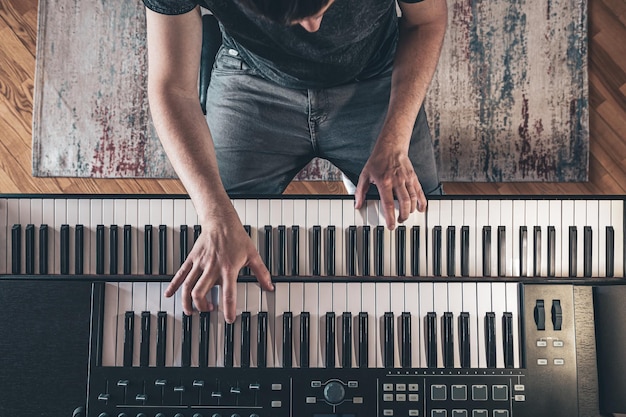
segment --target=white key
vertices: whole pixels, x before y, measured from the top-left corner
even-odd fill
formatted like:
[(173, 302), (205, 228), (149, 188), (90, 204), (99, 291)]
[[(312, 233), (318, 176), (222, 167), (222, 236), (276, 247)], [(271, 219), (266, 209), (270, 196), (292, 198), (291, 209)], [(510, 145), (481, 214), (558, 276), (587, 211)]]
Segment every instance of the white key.
[(404, 223), (406, 227), (406, 234), (407, 238), (406, 247), (407, 276), (414, 275), (411, 267), (412, 241), (412, 230), (414, 226), (419, 228), (418, 236), (419, 244), (419, 250), (417, 251), (419, 267), (419, 275), (426, 276), (427, 263), (426, 256), (426, 214), (414, 211)]
[[(312, 244), (313, 240), (313, 227), (319, 225), (319, 201), (315, 199), (313, 200), (307, 200), (305, 213), (306, 225), (306, 242), (305, 246), (300, 248), (301, 251), (305, 249), (306, 258), (305, 269), (300, 271), (301, 274), (312, 275), (313, 273), (313, 264), (312, 262), (314, 249)], [(300, 234), (304, 231), (301, 229)]]
[(334, 199), (330, 201), (330, 216), (329, 225), (335, 226), (335, 248), (334, 252), (335, 266), (335, 276), (346, 276), (345, 259), (345, 232), (344, 234), (345, 227), (343, 224), (343, 200)]
[[(550, 210), (551, 208), (550, 201), (544, 200), (539, 200), (537, 203), (537, 223), (541, 229), (541, 248), (540, 252), (541, 260), (540, 264), (541, 266), (540, 277), (548, 277), (548, 226), (551, 226), (550, 221)], [(533, 240), (534, 238), (534, 231), (533, 233)]]
[[(282, 210), (283, 216), (281, 224), (285, 226), (286, 240), (285, 271), (285, 275), (292, 275), (292, 266), (298, 260), (292, 259), (291, 253), (291, 249), (295, 243), (292, 240), (292, 228), (294, 225), (294, 200), (288, 199), (290, 200), (282, 200)], [(296, 314), (300, 314), (294, 311), (294, 319), (296, 318)]]
[(506, 283), (502, 282), (495, 282), (491, 284), (492, 294), (491, 298), (492, 300), (492, 306), (496, 321), (495, 323), (496, 331), (496, 368), (504, 368), (503, 336), (502, 319), (505, 311), (507, 311), (506, 306), (507, 297), (506, 290)]
[(282, 201), (278, 199), (274, 199), (269, 201), (270, 207), (270, 214), (269, 223), (272, 227), (273, 234), (272, 239), (272, 263), (273, 261), (272, 268), (270, 271), (273, 275), (277, 275), (278, 253), (278, 226), (283, 224), (282, 221), (283, 214), (282, 211)]
[(150, 220), (148, 224), (152, 225), (152, 274), (159, 274), (159, 227), (162, 223), (162, 209), (161, 200), (156, 199), (152, 199), (150, 202)]
[(359, 362), (358, 354), (359, 342), (359, 314), (362, 310), (361, 301), (362, 284), (358, 283), (350, 284), (347, 288), (347, 311), (352, 314), (352, 335), (351, 354), (352, 358), (350, 367), (356, 367)]
[(187, 239), (185, 243), (187, 244), (187, 250), (189, 250), (190, 240), (190, 235), (193, 236), (193, 224), (188, 223), (186, 216), (187, 212), (186, 207), (185, 200), (179, 199), (173, 200), (173, 220), (171, 229), (172, 229), (171, 233), (173, 236), (172, 254), (173, 262), (171, 273), (174, 274), (181, 267), (183, 260), (187, 257), (181, 251), (182, 242), (181, 226), (185, 225), (188, 229), (187, 234)]
[[(319, 316), (318, 339), (319, 352), (318, 361), (319, 367), (325, 367), (328, 362), (328, 359), (326, 355), (326, 329), (329, 324), (326, 320), (326, 313), (333, 312), (333, 284), (328, 282), (319, 282), (318, 306)], [(335, 330), (335, 336), (337, 333), (336, 328)]]
[[(424, 327), (419, 333), (420, 358), (419, 367), (423, 368), (427, 368), (427, 341), (425, 336), (426, 330), (425, 325), (427, 314), (435, 311), (434, 306), (434, 284), (431, 282), (423, 282), (419, 284), (419, 321)], [(416, 367), (417, 363), (412, 366)], [(436, 320), (440, 320), (439, 316)], [(439, 337), (439, 332), (436, 333)]]
[(170, 199), (162, 200), (161, 219), (159, 226), (164, 224), (167, 228), (166, 241), (166, 269), (165, 273), (171, 276), (174, 272), (175, 265), (174, 260), (174, 253), (176, 246), (174, 243), (174, 238), (179, 236), (179, 225), (175, 226), (174, 217), (174, 201)]
[(292, 313), (292, 363), (294, 367), (301, 367), (300, 346), (301, 313), (305, 311), (304, 304), (304, 283), (300, 282), (290, 282), (289, 301), (289, 308)]
[[(525, 215), (524, 224), (527, 228), (526, 251), (527, 256), (526, 261), (526, 276), (531, 277), (535, 276), (534, 271), (534, 254), (537, 253), (541, 256), (541, 251), (544, 245), (543, 242), (539, 242), (538, 246), (535, 248), (534, 227), (539, 225), (538, 220), (538, 200), (527, 200), (525, 203)], [(541, 232), (542, 239), (546, 232), (544, 227), (542, 227)], [(545, 218), (547, 212), (542, 214)], [(541, 268), (537, 272), (541, 273)]]
[(344, 360), (342, 355), (343, 325), (342, 314), (347, 311), (347, 294), (348, 290), (347, 283), (343, 282), (335, 282), (331, 284), (332, 286), (332, 310), (335, 314), (335, 365), (337, 368), (342, 367)]
[[(321, 242), (320, 265), (320, 274), (325, 276), (328, 275), (327, 266), (327, 253), (328, 247), (327, 242), (328, 226), (332, 224), (331, 222), (330, 201), (325, 199), (319, 199), (318, 202), (318, 223), (321, 228), (321, 237), (320, 235)], [(335, 255), (335, 260), (337, 258)], [(336, 243), (336, 236), (335, 241)]]
[(478, 368), (487, 368), (486, 354), (487, 350), (485, 340), (485, 321), (486, 313), (493, 311), (492, 307), (491, 292), (491, 283), (479, 282), (477, 285), (477, 316), (475, 317), (478, 329)]
[(506, 284), (506, 311), (512, 314), (513, 345), (514, 367), (516, 369), (520, 367), (520, 352), (519, 347), (520, 343), (519, 334), (519, 303), (518, 305), (519, 295), (518, 293), (519, 287), (518, 283), (511, 282)]
[[(46, 224), (48, 227), (48, 260), (47, 265), (49, 273), (54, 273), (54, 251), (53, 247), (54, 243), (54, 235), (53, 230), (55, 222), (55, 204), (53, 199), (43, 199), (43, 213), (42, 224)], [(37, 237), (36, 240), (41, 247), (41, 242), (37, 239), (39, 238), (38, 233), (36, 233)], [(39, 273), (39, 266), (38, 263), (35, 267), (36, 272)]]
[[(341, 219), (342, 228), (337, 230), (337, 234), (342, 236), (344, 242), (342, 251), (338, 252), (340, 257), (342, 258), (343, 269), (338, 271), (341, 275), (348, 276), (349, 274), (348, 259), (350, 259), (348, 252), (350, 250), (349, 243), (349, 230), (350, 226), (356, 226), (354, 203), (352, 199), (348, 200), (341, 200), (342, 206), (342, 221)], [(358, 274), (358, 263), (355, 255), (355, 274)], [(346, 262), (343, 262), (344, 258)]]
[(452, 202), (449, 200), (439, 200), (439, 222), (441, 226), (442, 243), (441, 248), (441, 275), (444, 276), (454, 275), (455, 271), (448, 271), (448, 245), (453, 243), (448, 241), (448, 227), (453, 225), (452, 220)]
[(455, 267), (454, 271), (454, 275), (458, 277), (462, 275), (461, 272), (461, 241), (462, 227), (466, 224), (464, 223), (465, 215), (465, 206), (464, 202), (460, 201), (453, 201), (452, 207), (451, 220), (451, 225), (455, 227), (455, 240), (454, 244), (455, 248), (454, 252), (455, 256), (455, 261), (454, 263)]
[(61, 225), (67, 223), (66, 214), (67, 201), (64, 198), (54, 199), (54, 221), (52, 224), (48, 224), (48, 231), (49, 237), (48, 246), (49, 268), (49, 272), (53, 274), (60, 274), (60, 233)]
[(246, 283), (246, 311), (250, 312), (251, 315), (250, 320), (250, 356), (250, 367), (257, 367), (258, 363), (257, 346), (258, 316), (258, 314), (261, 310), (261, 289), (257, 283)]
[(246, 283), (238, 282), (237, 284), (237, 294), (236, 307), (237, 315), (234, 324), (234, 335), (233, 364), (235, 368), (241, 367), (241, 350), (242, 328), (242, 312), (247, 311), (246, 298)]
[[(427, 232), (426, 236), (427, 242), (427, 269), (426, 271), (428, 276), (435, 276), (435, 267), (434, 260), (435, 246), (434, 231), (436, 226), (441, 226), (440, 212), (441, 200), (431, 200), (428, 205), (427, 222)], [(443, 260), (440, 256), (441, 260), (441, 273), (443, 274), (445, 270), (444, 267)], [(443, 241), (443, 237), (444, 231), (442, 227), (442, 237), (441, 252), (444, 252)]]
[(137, 256), (136, 261), (137, 273), (141, 274), (145, 274), (145, 263), (146, 261), (145, 256), (146, 252), (145, 237), (145, 225), (151, 225), (150, 210), (150, 200), (144, 199), (138, 200), (137, 224), (134, 228), (136, 229), (136, 238)]
[[(127, 224), (131, 226), (130, 239), (130, 251), (131, 255), (130, 260), (130, 272), (134, 275), (139, 274), (140, 269), (139, 266), (140, 259), (138, 249), (139, 247), (139, 237), (138, 233), (139, 221), (139, 201), (136, 199), (130, 199), (126, 201), (126, 208), (125, 221), (123, 225), (119, 225), (120, 229), (120, 243), (122, 251), (122, 257), (120, 258), (121, 266), (120, 271), (123, 271), (124, 253), (123, 255), (124, 241), (124, 228)], [(141, 260), (144, 260), (142, 255)], [(143, 271), (143, 265), (141, 269)]]
[[(483, 267), (485, 256), (487, 255), (483, 250), (483, 231), (484, 227), (489, 225), (489, 207), (488, 200), (476, 200), (476, 232), (471, 240), (475, 242), (476, 254), (476, 276), (482, 277), (486, 276), (493, 275), (493, 271), (489, 274), (485, 271)], [(492, 230), (492, 248), (493, 246), (493, 232)], [(488, 254), (491, 255), (492, 251)]]
[(502, 225), (501, 220), (501, 215), (500, 200), (489, 200), (489, 224), (491, 227), (491, 277), (498, 277), (498, 226)]
[[(601, 235), (604, 237), (606, 236), (601, 234), (605, 232), (605, 230), (601, 231), (599, 226), (600, 222), (599, 213), (599, 200), (586, 200), (586, 225), (591, 227), (592, 238), (591, 241), (591, 263), (590, 267), (591, 271), (591, 276), (596, 277), (600, 276), (599, 273), (599, 260), (601, 251), (604, 251), (605, 244), (605, 240), (600, 240)], [(584, 229), (583, 231), (583, 245), (584, 243)], [(584, 263), (583, 265), (583, 275), (584, 273)], [(604, 257), (605, 252), (602, 253)]]
[[(175, 308), (176, 299), (180, 299), (180, 294), (178, 293), (173, 296), (168, 298), (164, 297), (161, 297), (161, 307), (160, 311), (164, 311), (167, 315), (166, 320), (166, 339), (165, 346), (166, 344), (165, 366), (168, 367), (174, 366), (174, 330), (176, 325), (175, 322), (178, 319), (175, 317), (176, 311), (176, 306)], [(163, 294), (169, 283), (161, 283), (161, 294)]]
[(150, 312), (150, 340), (149, 347), (150, 345), (149, 358), (149, 366), (152, 367), (156, 366), (157, 327), (158, 322), (157, 319), (158, 312), (161, 311), (161, 299), (163, 292), (161, 283), (153, 282), (149, 282), (147, 285), (147, 289), (146, 310)]
[[(598, 206), (598, 234), (598, 251), (594, 251), (594, 256), (597, 252), (597, 259), (594, 260), (594, 273), (597, 273), (597, 277), (607, 277), (607, 269), (606, 256), (608, 248), (606, 244), (607, 234), (606, 226), (611, 226), (611, 210), (612, 202), (609, 200), (600, 200)], [(614, 237), (619, 236), (614, 229)]]
[(301, 199), (293, 201), (293, 205), (294, 221), (293, 225), (299, 225), (298, 244), (299, 249), (298, 256), (298, 267), (299, 275), (307, 275), (309, 270), (308, 263), (308, 234), (306, 222), (306, 214), (307, 208), (306, 201)]
[(368, 367), (371, 368), (375, 368), (378, 366), (377, 359), (378, 356), (376, 352), (379, 338), (378, 333), (378, 324), (376, 308), (376, 300), (377, 296), (376, 289), (376, 284), (372, 282), (366, 282), (361, 284), (361, 311), (367, 313), (368, 317)]
[(10, 199), (2, 198), (0, 201), (0, 233), (7, 238), (4, 239), (0, 239), (0, 254), (3, 258), (0, 264), (0, 274), (7, 274), (11, 272), (11, 263), (10, 242), (9, 237), (11, 234), (7, 224), (9, 216), (9, 203)]
[(437, 368), (444, 368), (443, 359), (443, 347), (441, 342), (443, 339), (443, 321), (444, 313), (449, 311), (448, 300), (448, 284), (444, 282), (435, 282), (433, 286), (433, 310), (437, 315)]
[(460, 360), (459, 349), (460, 345), (459, 332), (459, 318), (463, 309), (463, 284), (459, 282), (451, 282), (447, 284), (448, 286), (448, 311), (453, 313), (453, 320), (454, 360), (454, 368), (460, 368)]
[[(569, 227), (575, 225), (574, 208), (574, 201), (570, 200), (564, 200), (561, 204), (561, 242), (562, 242), (560, 255), (561, 259), (561, 268), (563, 277), (568, 277), (570, 273), (569, 267), (570, 233)], [(578, 236), (581, 236), (580, 232), (578, 232)], [(572, 276), (576, 276), (575, 272)]]
[[(515, 200), (513, 201), (511, 229), (507, 229), (507, 239), (510, 233), (512, 247), (509, 252), (511, 256), (507, 263), (507, 269), (511, 269), (511, 273), (507, 276), (512, 276), (517, 277), (521, 276), (521, 264), (523, 261), (526, 268), (526, 275), (528, 275), (528, 260), (529, 256), (532, 252), (528, 251), (530, 247), (528, 237), (532, 235), (532, 225), (529, 226), (526, 222), (526, 201), (522, 200)], [(520, 239), (520, 226), (527, 226), (526, 246), (523, 254)], [(521, 257), (525, 254), (525, 258)]]
[(401, 282), (392, 282), (390, 285), (390, 310), (394, 316), (394, 362), (393, 364), (394, 368), (401, 368), (402, 335), (402, 313), (406, 311), (405, 308), (405, 291), (406, 293), (405, 283)]
[(174, 300), (173, 319), (173, 328), (168, 326), (168, 335), (173, 332), (173, 338), (171, 346), (173, 350), (173, 362), (172, 366), (180, 367), (182, 363), (182, 347), (183, 325), (182, 321), (183, 319), (182, 298), (179, 292), (172, 297)]
[(405, 298), (404, 303), (404, 311), (411, 313), (411, 367), (416, 368), (420, 366), (420, 352), (424, 346), (420, 343), (422, 331), (422, 325), (423, 321), (420, 315), (420, 283), (414, 282), (407, 282), (405, 285), (405, 290), (404, 294)]
[[(118, 235), (117, 254), (116, 252), (117, 260), (117, 273), (120, 274), (123, 272), (123, 268), (124, 254), (123, 250), (124, 246), (124, 232), (123, 230), (124, 226), (127, 222), (127, 199), (114, 199), (114, 222), (118, 227)], [(110, 274), (110, 269), (107, 264), (105, 272)]]
[(66, 205), (66, 223), (69, 227), (69, 231), (68, 248), (69, 248), (68, 255), (69, 266), (68, 270), (69, 274), (75, 274), (75, 228), (78, 223), (79, 209), (78, 203), (79, 199), (68, 199)]
[(281, 340), (282, 334), (279, 335), (276, 331), (276, 325), (275, 327), (276, 318), (279, 313), (276, 309), (276, 292), (261, 290), (261, 311), (266, 311), (268, 316), (267, 325), (267, 367), (274, 367), (279, 365), (275, 363), (277, 341)]
[(133, 366), (139, 366), (140, 364), (141, 329), (141, 313), (147, 309), (147, 283), (138, 281), (136, 282), (132, 282), (132, 310), (135, 316), (134, 323), (135, 330), (133, 340)]
[(614, 273), (615, 277), (624, 277), (624, 257), (622, 256), (624, 248), (623, 238), (624, 208), (624, 204), (623, 200), (614, 200), (612, 203), (611, 213), (612, 223), (615, 233), (615, 245), (614, 249), (615, 257)]
[(477, 277), (478, 266), (481, 261), (477, 256), (478, 246), (480, 242), (479, 238), (482, 231), (477, 227), (476, 220), (477, 213), (476, 212), (476, 200), (464, 200), (463, 225), (468, 226), (469, 228), (469, 277)]
[[(133, 302), (132, 291), (132, 283), (128, 282), (121, 282), (117, 284), (118, 290), (117, 296), (118, 300), (117, 325), (117, 340), (115, 366), (123, 366), (125, 333), (125, 313), (131, 311)], [(136, 329), (138, 328), (136, 321), (134, 324)]]
[[(561, 222), (561, 200), (550, 200), (549, 205), (549, 221), (548, 225), (555, 227), (555, 249), (554, 253), (556, 257), (554, 264), (555, 264), (555, 277), (560, 277), (567, 276), (567, 268), (563, 269), (561, 261), (567, 262), (567, 256), (563, 259), (563, 253), (562, 246), (565, 246), (567, 251), (567, 239), (562, 243), (562, 238), (563, 228)], [(546, 239), (548, 238), (547, 231), (546, 232)]]
[[(284, 347), (282, 341), (283, 340), (284, 322), (284, 314), (291, 311), (290, 306), (290, 284), (285, 282), (275, 283), (274, 299), (275, 309), (275, 313), (274, 317), (269, 317), (270, 321), (274, 320), (274, 334), (272, 339), (270, 339), (268, 334), (268, 344), (275, 345), (273, 362), (275, 367), (284, 367), (283, 354)], [(292, 315), (292, 331), (293, 333), (293, 314)], [(292, 364), (293, 362), (293, 352), (289, 352), (292, 354)], [(267, 295), (267, 290), (262, 292)], [(292, 333), (292, 344), (294, 338)]]
[[(518, 255), (514, 255), (514, 249), (518, 247), (513, 242), (513, 238), (517, 237), (519, 243), (519, 228), (517, 228), (517, 233), (514, 232), (513, 227), (513, 201), (509, 200), (502, 200), (500, 203), (500, 225), (504, 226), (506, 235), (505, 244), (505, 276), (509, 277), (513, 276), (513, 265), (516, 264), (519, 270), (519, 262)], [(523, 221), (523, 214), (521, 218)], [(517, 276), (519, 276), (518, 272)]]
[(105, 304), (104, 309), (103, 332), (102, 366), (118, 366), (116, 362), (117, 346), (123, 343), (123, 339), (118, 340), (118, 292), (118, 284), (109, 282), (104, 284), (104, 296)]

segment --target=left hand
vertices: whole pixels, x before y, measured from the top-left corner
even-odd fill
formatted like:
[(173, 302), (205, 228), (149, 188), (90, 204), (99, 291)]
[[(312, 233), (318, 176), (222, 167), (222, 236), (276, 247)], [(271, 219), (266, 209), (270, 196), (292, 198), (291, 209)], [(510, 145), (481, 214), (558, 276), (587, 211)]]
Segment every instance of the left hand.
[(355, 208), (360, 209), (364, 202), (370, 184), (376, 184), (380, 196), (381, 206), (387, 226), (392, 231), (395, 227), (395, 214), (394, 195), (397, 199), (399, 206), (398, 222), (404, 222), (415, 209), (421, 212), (426, 211), (427, 201), (419, 181), (416, 175), (411, 162), (406, 152), (388, 148), (377, 149), (378, 145), (373, 151), (360, 174), (355, 194)]

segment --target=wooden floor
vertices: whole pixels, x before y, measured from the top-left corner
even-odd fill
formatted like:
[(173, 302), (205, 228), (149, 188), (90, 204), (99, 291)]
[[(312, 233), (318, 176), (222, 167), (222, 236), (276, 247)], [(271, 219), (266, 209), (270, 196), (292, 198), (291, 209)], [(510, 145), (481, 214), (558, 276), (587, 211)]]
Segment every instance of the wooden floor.
[[(626, 190), (626, 0), (589, 0), (589, 64), (590, 118), (590, 163), (589, 182), (560, 184), (552, 183), (445, 183), (445, 189), (448, 194), (499, 194), (503, 195), (558, 194), (582, 194), (586, 195), (623, 194)], [(105, 193), (138, 194), (185, 193), (182, 186), (177, 180), (106, 180), (63, 178), (43, 179), (31, 177), (31, 132), (38, 0), (0, 0), (0, 193)], [(345, 188), (339, 183), (308, 182), (291, 184), (288, 193), (343, 193)]]

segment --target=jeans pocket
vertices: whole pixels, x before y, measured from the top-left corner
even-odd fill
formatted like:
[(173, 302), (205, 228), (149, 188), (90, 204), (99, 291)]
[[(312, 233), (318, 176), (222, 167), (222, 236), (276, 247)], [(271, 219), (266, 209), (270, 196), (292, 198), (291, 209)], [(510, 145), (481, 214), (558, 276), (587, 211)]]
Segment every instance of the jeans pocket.
[(213, 73), (220, 74), (249, 74), (253, 72), (249, 65), (242, 59), (238, 51), (234, 49), (226, 47), (222, 45), (219, 50), (216, 56), (213, 69)]

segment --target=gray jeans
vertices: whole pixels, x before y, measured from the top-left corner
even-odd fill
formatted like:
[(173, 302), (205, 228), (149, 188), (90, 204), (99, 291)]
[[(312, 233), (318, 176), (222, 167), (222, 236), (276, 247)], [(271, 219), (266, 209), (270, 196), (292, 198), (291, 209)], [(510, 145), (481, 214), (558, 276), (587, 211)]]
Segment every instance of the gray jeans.
[[(220, 174), (226, 190), (231, 194), (280, 194), (303, 167), (315, 157), (323, 158), (335, 164), (355, 185), (381, 130), (388, 106), (391, 81), (391, 70), (375, 78), (326, 89), (314, 90), (284, 88), (261, 77), (242, 60), (235, 51), (222, 47), (217, 55), (208, 92), (207, 105), (207, 120), (214, 140)], [(409, 150), (409, 155), (424, 192), (429, 195), (442, 193), (433, 151), (433, 147), (425, 112), (422, 107), (415, 124)]]

